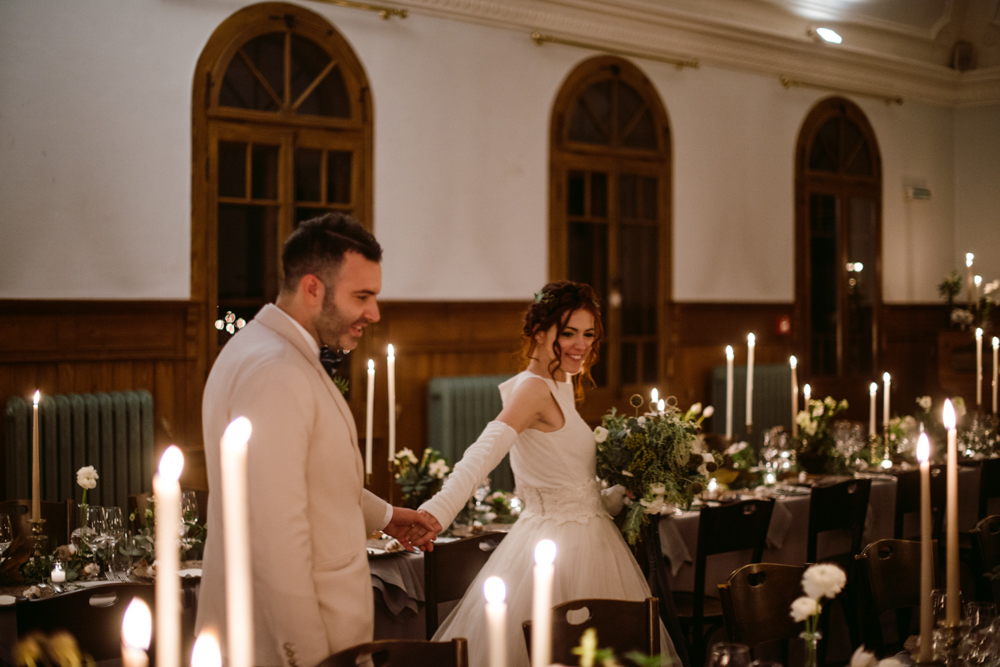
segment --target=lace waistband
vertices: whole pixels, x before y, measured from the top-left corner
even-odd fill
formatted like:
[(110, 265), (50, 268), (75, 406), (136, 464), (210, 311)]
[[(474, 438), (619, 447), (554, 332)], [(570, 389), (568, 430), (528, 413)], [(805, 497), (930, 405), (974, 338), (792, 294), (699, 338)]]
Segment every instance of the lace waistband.
[(538, 517), (562, 523), (573, 521), (586, 524), (593, 517), (609, 517), (602, 501), (600, 484), (596, 479), (589, 482), (578, 486), (542, 487), (518, 486), (517, 493), (526, 505), (518, 520), (522, 520)]

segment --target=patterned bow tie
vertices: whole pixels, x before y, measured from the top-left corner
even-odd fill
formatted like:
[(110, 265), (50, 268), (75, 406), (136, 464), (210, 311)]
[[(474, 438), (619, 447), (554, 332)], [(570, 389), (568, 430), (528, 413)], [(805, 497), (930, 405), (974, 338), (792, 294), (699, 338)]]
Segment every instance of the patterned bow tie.
[(327, 374), (333, 379), (339, 367), (343, 361), (345, 356), (343, 352), (339, 350), (331, 350), (329, 347), (325, 346), (320, 349), (320, 361)]

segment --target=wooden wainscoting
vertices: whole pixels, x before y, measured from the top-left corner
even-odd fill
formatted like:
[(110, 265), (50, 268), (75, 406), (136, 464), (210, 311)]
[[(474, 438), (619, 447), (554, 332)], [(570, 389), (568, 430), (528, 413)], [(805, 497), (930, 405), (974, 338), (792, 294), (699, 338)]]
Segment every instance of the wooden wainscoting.
[[(209, 325), (200, 302), (42, 301), (0, 301), (0, 401), (12, 395), (29, 396), (37, 387), (47, 394), (145, 389), (153, 393), (158, 448), (175, 441), (186, 451), (185, 484), (202, 488), (207, 484), (201, 438), (200, 405), (207, 370), (206, 354)], [(368, 358), (376, 362), (374, 473), (369, 487), (384, 498), (389, 495), (386, 348), (392, 342), (396, 353), (397, 449), (408, 448), (420, 454), (427, 444), (427, 390), (430, 379), (440, 376), (514, 374), (523, 367), (519, 352), (520, 326), (528, 302), (383, 302), (380, 322), (373, 325), (349, 360), (349, 375), (354, 386), (348, 397), (364, 447), (364, 389)], [(794, 304), (674, 303), (667, 340), (669, 376), (657, 383), (662, 395), (675, 395), (682, 406), (711, 401), (710, 380), (712, 369), (725, 364), (724, 346), (733, 344), (737, 364), (745, 364), (747, 332), (757, 336), (756, 359), (759, 364), (783, 364), (797, 349), (797, 332), (779, 333), (778, 318), (792, 317)], [(884, 305), (880, 345), (883, 364), (893, 375), (892, 411), (912, 414), (917, 395), (930, 394), (937, 399), (946, 395), (938, 376), (937, 335), (947, 326), (947, 308), (937, 305)], [(867, 419), (866, 382), (859, 388), (839, 386), (830, 380), (813, 380), (803, 371), (799, 383), (813, 381), (817, 395), (833, 394), (851, 399), (850, 418)], [(612, 406), (585, 400), (580, 412), (593, 424)], [(627, 394), (612, 403), (621, 409), (627, 407)]]
[[(0, 399), (5, 403), (10, 395), (30, 396), (37, 388), (47, 395), (145, 389), (153, 395), (156, 454), (169, 443), (177, 443), (186, 453), (183, 482), (193, 487), (206, 488), (200, 419), (201, 398), (205, 375), (205, 312), (199, 303), (184, 301), (50, 301), (4, 300), (0, 302)], [(2, 458), (4, 433), (0, 428), (0, 454)]]

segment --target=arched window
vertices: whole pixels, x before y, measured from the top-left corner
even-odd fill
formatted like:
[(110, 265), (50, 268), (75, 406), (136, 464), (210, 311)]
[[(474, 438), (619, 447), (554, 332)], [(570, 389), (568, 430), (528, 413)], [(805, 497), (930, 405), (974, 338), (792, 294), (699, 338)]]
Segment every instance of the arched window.
[(652, 84), (633, 64), (619, 57), (601, 56), (586, 60), (569, 75), (555, 101), (551, 127), (550, 225), (550, 274), (553, 279), (568, 279), (592, 284), (604, 299), (603, 319), (606, 335), (600, 362), (593, 371), (599, 393), (610, 399), (651, 386), (666, 376), (666, 305), (670, 297), (670, 138), (666, 113)]
[(347, 211), (371, 229), (372, 106), (366, 75), (348, 43), (324, 18), (303, 8), (283, 3), (262, 3), (236, 12), (216, 29), (202, 53), (195, 71), (193, 114), (193, 180), (192, 297), (204, 300), (210, 322), (222, 321), (222, 329), (209, 338), (208, 361), (231, 335), (226, 320), (248, 320), (265, 304), (274, 300), (279, 289), (280, 251), (284, 240), (300, 221), (330, 211)]
[(862, 111), (849, 100), (834, 97), (819, 102), (805, 119), (799, 136), (796, 157), (796, 307), (807, 367), (812, 375), (840, 378), (871, 377), (878, 367), (878, 322), (881, 305), (881, 165), (878, 147), (871, 127)]

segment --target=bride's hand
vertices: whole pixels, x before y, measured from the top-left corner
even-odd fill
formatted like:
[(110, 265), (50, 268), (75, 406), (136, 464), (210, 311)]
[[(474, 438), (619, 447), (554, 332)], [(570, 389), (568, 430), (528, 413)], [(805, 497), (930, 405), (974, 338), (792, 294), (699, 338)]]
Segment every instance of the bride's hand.
[(420, 533), (424, 530), (424, 526), (429, 526), (430, 532), (433, 533), (431, 539), (436, 539), (437, 535), (442, 531), (442, 527), (435, 517), (425, 510), (417, 510), (417, 513), (426, 521), (421, 524), (414, 524), (406, 535), (407, 539), (414, 540), (419, 538)]

